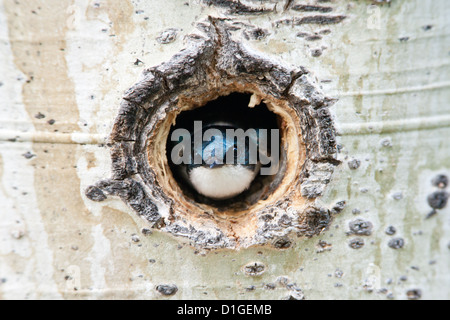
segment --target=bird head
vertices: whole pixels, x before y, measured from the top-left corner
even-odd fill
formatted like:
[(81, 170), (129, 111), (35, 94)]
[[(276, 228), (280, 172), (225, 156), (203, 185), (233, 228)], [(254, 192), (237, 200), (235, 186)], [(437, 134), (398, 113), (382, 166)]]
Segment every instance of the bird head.
[[(246, 138), (238, 135), (244, 131), (234, 126), (214, 123), (205, 125), (200, 132), (193, 132), (191, 136), (193, 160), (200, 160), (194, 161), (186, 166), (185, 177), (187, 181), (196, 191), (205, 196), (217, 200), (222, 200), (231, 198), (240, 194), (249, 188), (252, 182), (257, 175), (259, 167), (257, 153), (257, 139), (256, 130), (254, 135), (250, 135)], [(195, 135), (202, 134), (202, 142), (197, 144)]]

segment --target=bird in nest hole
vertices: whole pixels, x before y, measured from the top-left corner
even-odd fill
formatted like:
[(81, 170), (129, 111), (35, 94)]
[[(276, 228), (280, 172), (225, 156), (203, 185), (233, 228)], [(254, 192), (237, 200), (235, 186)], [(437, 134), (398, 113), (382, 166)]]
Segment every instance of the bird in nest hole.
[[(210, 102), (204, 107), (188, 111), (182, 116), (177, 117), (177, 125), (172, 129), (168, 149), (172, 168), (176, 170), (176, 175), (199, 194), (214, 200), (226, 200), (237, 196), (249, 189), (252, 183), (259, 174), (265, 175), (268, 164), (273, 163), (278, 163), (278, 155), (271, 156), (279, 151), (278, 126), (273, 114), (266, 108), (264, 103), (252, 103), (250, 95), (234, 93)], [(269, 139), (268, 132), (269, 128), (271, 133)]]
[[(259, 130), (246, 131), (246, 136), (242, 135), (244, 131), (240, 127), (228, 122), (215, 121), (203, 123), (197, 130), (189, 131), (189, 137), (185, 134), (182, 138), (178, 138), (178, 145), (174, 145), (172, 149), (172, 159), (177, 156), (186, 160), (184, 163), (179, 163), (176, 167), (179, 174), (183, 180), (200, 194), (214, 200), (224, 200), (232, 198), (247, 190), (257, 175), (261, 166), (257, 153), (258, 148)], [(196, 135), (201, 137), (201, 142), (195, 143), (198, 139)]]

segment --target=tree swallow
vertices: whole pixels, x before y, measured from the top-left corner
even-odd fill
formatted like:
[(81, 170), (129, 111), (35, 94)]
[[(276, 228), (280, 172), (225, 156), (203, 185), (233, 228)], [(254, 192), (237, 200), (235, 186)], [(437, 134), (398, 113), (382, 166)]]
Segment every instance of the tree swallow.
[(184, 112), (177, 117), (176, 124), (172, 127), (167, 147), (167, 153), (173, 173), (179, 182), (184, 182), (199, 194), (214, 200), (224, 200), (233, 198), (247, 190), (258, 175), (272, 175), (277, 172), (280, 148), (277, 118), (261, 101), (258, 106), (249, 94), (233, 93), (209, 102), (205, 106)]
[(249, 131), (244, 131), (240, 128), (230, 123), (223, 122), (219, 122), (205, 123), (193, 131), (189, 132), (190, 136), (188, 139), (185, 135), (183, 138), (188, 140), (180, 156), (186, 151), (191, 152), (191, 156), (184, 158), (191, 160), (187, 163), (178, 165), (178, 170), (183, 179), (200, 194), (209, 198), (216, 200), (222, 200), (229, 199), (238, 195), (248, 189), (257, 175), (261, 166), (258, 160), (257, 151), (258, 138), (257, 135), (257, 130)]

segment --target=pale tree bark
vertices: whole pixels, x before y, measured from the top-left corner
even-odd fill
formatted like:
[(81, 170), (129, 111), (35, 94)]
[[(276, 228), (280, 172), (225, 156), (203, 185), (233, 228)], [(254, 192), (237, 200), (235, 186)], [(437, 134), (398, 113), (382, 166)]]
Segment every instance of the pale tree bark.
[[(354, 1), (350, 0), (310, 1), (200, 1), (38, 0), (30, 2), (2, 0), (0, 6), (0, 299), (286, 299), (450, 299), (450, 206), (446, 204), (450, 188), (450, 92), (450, 4), (445, 0)], [(119, 178), (117, 167), (128, 169), (130, 164), (114, 163), (114, 150), (138, 140), (121, 138), (117, 123), (126, 101), (144, 109), (153, 101), (141, 100), (140, 91), (128, 89), (147, 80), (144, 70), (162, 70), (177, 53), (189, 55), (193, 41), (211, 41), (211, 57), (227, 57), (224, 36), (230, 34), (230, 42), (240, 44), (259, 63), (271, 66), (259, 76), (280, 85), (282, 92), (295, 92), (296, 80), (302, 79), (302, 89), (311, 84), (313, 88), (291, 95), (294, 100), (306, 92), (304, 103), (326, 112), (314, 118), (317, 123), (327, 121), (330, 111), (337, 142), (310, 161), (319, 167), (326, 158), (331, 164), (330, 176), (322, 177), (325, 171), (308, 171), (313, 178), (303, 177), (298, 186), (298, 208), (315, 207), (314, 218), (326, 207), (326, 224), (303, 230), (311, 222), (302, 214), (287, 243), (244, 241), (242, 246), (224, 245), (224, 249), (209, 248), (197, 239), (186, 237), (169, 230), (169, 209), (148, 185), (141, 188), (152, 200), (144, 205), (124, 188), (123, 180), (144, 184), (136, 171)], [(138, 214), (153, 204), (165, 225), (153, 227)], [(306, 157), (315, 157), (314, 144), (305, 136), (310, 132), (301, 112), (298, 127), (305, 139)], [(286, 85), (271, 71), (284, 69), (294, 71)], [(103, 190), (95, 183), (112, 178), (115, 184)], [(308, 199), (310, 183), (321, 191)], [(165, 89), (171, 86), (169, 74), (162, 72)], [(275, 98), (277, 88), (260, 94)], [(218, 28), (214, 21), (226, 24), (225, 30)], [(325, 181), (321, 190), (314, 179)], [(155, 112), (161, 119), (171, 116)]]

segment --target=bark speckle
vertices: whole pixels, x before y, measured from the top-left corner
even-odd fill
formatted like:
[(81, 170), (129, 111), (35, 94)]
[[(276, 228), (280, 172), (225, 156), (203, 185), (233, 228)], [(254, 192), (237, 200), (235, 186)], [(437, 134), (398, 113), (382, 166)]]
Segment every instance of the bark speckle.
[(311, 56), (314, 57), (320, 57), (322, 55), (323, 51), (322, 49), (318, 48), (314, 49), (312, 49), (311, 52)]
[(333, 207), (331, 211), (333, 212), (331, 213), (337, 214), (344, 210), (347, 204), (345, 200), (340, 200), (342, 201), (338, 201)]
[(41, 119), (45, 118), (45, 115), (40, 112), (39, 112), (33, 116), (37, 119)]
[(37, 156), (29, 151), (25, 152), (27, 153), (22, 154), (23, 157), (27, 159), (33, 159), (31, 158), (35, 157)]
[(246, 275), (253, 276), (257, 276), (261, 275), (265, 272), (266, 268), (266, 267), (263, 263), (259, 262), (252, 262), (244, 266), (244, 272)]
[(421, 298), (422, 296), (422, 291), (419, 289), (411, 289), (407, 291), (406, 295), (409, 300), (417, 300)]
[(395, 200), (399, 200), (403, 199), (403, 193), (401, 192), (396, 192), (392, 194), (392, 198)]
[(404, 239), (402, 238), (393, 238), (388, 242), (388, 246), (393, 249), (400, 249), (404, 247), (405, 243)]
[(432, 180), (432, 185), (441, 189), (443, 189), (447, 187), (448, 185), (448, 178), (446, 175), (442, 174), (438, 175)]
[(354, 238), (349, 241), (349, 247), (353, 249), (359, 249), (363, 247), (365, 243), (363, 239), (361, 238)]
[(273, 242), (273, 246), (276, 248), (280, 249), (284, 249), (288, 248), (292, 245), (292, 241), (288, 238), (286, 237), (282, 237)]
[(385, 229), (385, 233), (388, 235), (394, 235), (396, 232), (397, 231), (395, 227), (393, 226), (389, 226)]
[(357, 220), (350, 221), (349, 224), (349, 230), (346, 235), (361, 235), (368, 236), (372, 234), (373, 227), (372, 222), (361, 219), (355, 219)]
[(156, 285), (156, 290), (161, 294), (165, 296), (169, 296), (173, 295), (178, 291), (178, 287), (176, 285), (172, 284), (162, 284), (157, 286)]
[(349, 161), (348, 162), (348, 166), (350, 169), (355, 170), (359, 168), (361, 164), (361, 161), (358, 159), (353, 159)]
[(444, 208), (447, 204), (448, 198), (449, 198), (449, 194), (447, 192), (443, 191), (436, 191), (429, 195), (427, 199), (429, 206), (434, 209), (440, 209)]
[(177, 38), (177, 37), (179, 30), (175, 28), (168, 28), (160, 33), (158, 37), (155, 39), (161, 44), (168, 44), (174, 42)]

